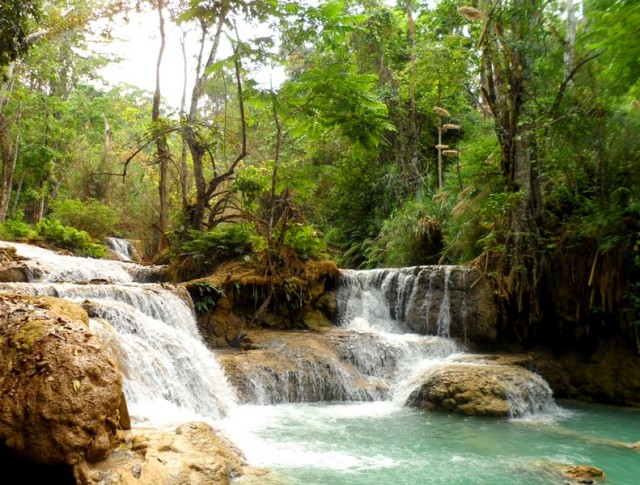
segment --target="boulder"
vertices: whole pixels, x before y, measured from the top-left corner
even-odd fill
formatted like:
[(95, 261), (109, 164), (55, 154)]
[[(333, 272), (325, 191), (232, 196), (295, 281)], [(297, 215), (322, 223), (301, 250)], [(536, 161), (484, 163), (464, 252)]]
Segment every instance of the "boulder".
[(42, 271), (37, 263), (28, 260), (17, 255), (16, 249), (10, 245), (6, 247), (0, 247), (0, 282), (8, 283), (23, 282), (27, 282), (35, 280), (41, 277)]
[(114, 449), (122, 392), (122, 378), (116, 359), (104, 348), (100, 340), (89, 330), (87, 314), (78, 306), (63, 300), (49, 297), (32, 297), (0, 293), (0, 402), (0, 441), (6, 446), (2, 451), (42, 465), (67, 465), (72, 468), (77, 483), (86, 483), (86, 463), (102, 460)]
[(541, 377), (519, 366), (505, 365), (484, 365), (460, 363), (450, 363), (432, 366), (412, 378), (416, 386), (407, 399), (407, 405), (428, 410), (446, 411), (469, 416), (516, 417), (539, 411), (552, 402), (552, 394), (550, 388)]
[(183, 424), (172, 430), (141, 428), (128, 432), (119, 432), (118, 445), (113, 453), (106, 459), (90, 466), (88, 474), (90, 483), (116, 485), (184, 485), (216, 485), (229, 484), (234, 479), (242, 476), (259, 474), (259, 470), (247, 470), (245, 459), (237, 448), (208, 424), (201, 422)]
[(536, 461), (533, 464), (537, 470), (539, 478), (543, 478), (549, 483), (562, 483), (567, 485), (580, 484), (590, 484), (601, 483), (606, 480), (605, 473), (600, 469), (594, 466), (588, 465), (580, 465), (563, 463), (546, 461)]
[[(603, 478), (604, 474), (602, 470), (596, 467), (588, 465), (568, 465), (563, 467), (562, 473), (565, 477), (577, 480), (590, 480), (596, 478)], [(583, 481), (579, 483), (592, 483)]]

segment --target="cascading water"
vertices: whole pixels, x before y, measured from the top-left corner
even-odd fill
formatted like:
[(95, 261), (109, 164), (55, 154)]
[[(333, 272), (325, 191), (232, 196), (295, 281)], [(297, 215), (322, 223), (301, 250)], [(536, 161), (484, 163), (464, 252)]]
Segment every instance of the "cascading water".
[[(470, 281), (464, 268), (429, 266), (396, 270), (342, 271), (338, 302), (340, 327), (323, 334), (323, 347), (314, 355), (279, 346), (274, 352), (290, 363), (288, 367), (268, 366), (252, 375), (247, 402), (261, 403), (240, 405), (216, 358), (201, 342), (189, 296), (168, 285), (139, 282), (157, 279), (159, 269), (130, 263), (70, 257), (15, 243), (19, 255), (35, 259), (40, 267), (38, 282), (1, 284), (0, 291), (53, 295), (80, 303), (91, 316), (91, 326), (122, 363), (124, 388), (134, 423), (167, 424), (196, 419), (211, 421), (244, 451), (250, 464), (269, 467), (285, 484), (324, 485), (330, 483), (368, 484), (375, 483), (447, 484), (452, 483), (495, 484), (522, 483), (538, 484), (555, 483), (558, 478), (539, 464), (551, 462), (587, 462), (606, 469), (609, 462), (616, 466), (607, 470), (611, 483), (632, 483), (640, 471), (634, 450), (604, 448), (591, 435), (582, 440), (584, 420), (603, 437), (636, 442), (640, 433), (635, 414), (621, 410), (607, 413), (575, 407), (546, 419), (474, 420), (444, 413), (426, 413), (403, 406), (416, 383), (411, 380), (422, 371), (461, 356), (468, 323), (473, 322), (471, 307), (461, 293)], [(534, 378), (524, 389), (537, 403), (550, 399), (550, 392), (541, 378)], [(514, 390), (509, 399), (520, 417), (538, 409)], [(326, 361), (309, 359), (324, 357), (329, 350), (332, 356)]]
[(112, 237), (107, 237), (105, 240), (107, 246), (116, 253), (117, 256), (123, 261), (133, 261), (133, 249), (131, 244), (128, 240)]
[[(0, 291), (53, 296), (76, 302), (85, 308), (91, 318), (91, 327), (119, 358), (123, 373), (123, 387), (133, 420), (160, 423), (180, 422), (195, 419), (215, 420), (222, 417), (236, 404), (235, 395), (217, 361), (201, 340), (190, 298), (186, 291), (166, 285), (139, 282), (159, 270), (135, 264), (60, 255), (49, 250), (11, 242), (20, 256), (33, 258), (43, 270), (40, 282), (0, 284)], [(110, 283), (94, 284), (85, 282), (96, 280)]]
[[(427, 266), (397, 269), (384, 269), (364, 271), (343, 271), (338, 296), (339, 322), (342, 327), (358, 332), (357, 344), (351, 344), (344, 356), (366, 374), (383, 377), (389, 380), (393, 402), (400, 406), (404, 405), (409, 395), (417, 384), (419, 376), (430, 367), (444, 363), (463, 350), (450, 339), (453, 314), (451, 293), (454, 266)], [(514, 418), (542, 411), (555, 411), (550, 388), (541, 377), (534, 375), (533, 382), (527, 382), (524, 391), (508, 391), (507, 396)], [(462, 320), (461, 332), (466, 334), (466, 301), (462, 292), (462, 302), (455, 315), (458, 320)], [(435, 317), (434, 336), (419, 335), (414, 328), (428, 334), (432, 329), (427, 320)], [(463, 268), (455, 267), (461, 274), (460, 280), (464, 289), (465, 272)], [(415, 298), (422, 298), (421, 303)]]

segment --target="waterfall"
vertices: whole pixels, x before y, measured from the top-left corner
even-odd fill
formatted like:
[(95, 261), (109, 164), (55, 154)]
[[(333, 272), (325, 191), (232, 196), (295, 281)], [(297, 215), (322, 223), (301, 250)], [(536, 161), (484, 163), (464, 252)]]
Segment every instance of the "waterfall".
[[(214, 355), (205, 345), (199, 334), (194, 310), (186, 290), (171, 285), (141, 282), (156, 270), (135, 264), (60, 255), (51, 251), (26, 245), (2, 242), (14, 246), (20, 256), (35, 259), (45, 271), (40, 281), (28, 283), (0, 283), (0, 291), (26, 294), (55, 296), (78, 303), (89, 313), (91, 327), (118, 358), (123, 372), (123, 387), (133, 420), (156, 423), (178, 422), (196, 419), (219, 419), (237, 405), (235, 394)], [(98, 280), (109, 283), (79, 283)]]
[(105, 240), (107, 246), (114, 251), (119, 258), (123, 261), (133, 261), (133, 251), (132, 244), (128, 240), (112, 237), (107, 237)]
[[(38, 280), (25, 283), (0, 283), (0, 291), (60, 297), (77, 303), (90, 315), (92, 329), (97, 332), (119, 359), (124, 377), (123, 386), (134, 420), (154, 422), (182, 419), (219, 419), (242, 403), (269, 405), (294, 402), (383, 401), (398, 403), (415, 387), (417, 371), (454, 360), (464, 349), (459, 343), (466, 334), (468, 305), (465, 298), (467, 269), (453, 266), (430, 266), (361, 271), (341, 270), (337, 293), (338, 327), (327, 332), (271, 334), (264, 346), (252, 351), (214, 355), (205, 345), (200, 336), (191, 299), (183, 287), (147, 282), (158, 268), (110, 260), (98, 260), (61, 255), (41, 248), (15, 243), (0, 243), (13, 245), (20, 255), (34, 260), (39, 265)], [(516, 387), (508, 396), (516, 415), (541, 409), (537, 403), (551, 399), (541, 382), (532, 383), (524, 398)], [(232, 371), (228, 376), (222, 371), (221, 362)]]
[[(426, 371), (432, 367), (455, 362), (463, 350), (452, 338), (454, 330), (460, 341), (466, 341), (469, 306), (466, 297), (468, 269), (458, 266), (425, 266), (394, 269), (384, 269), (360, 271), (342, 270), (339, 278), (337, 302), (338, 322), (344, 333), (332, 338), (341, 358), (352, 364), (365, 375), (383, 378), (391, 390), (388, 395), (396, 405), (401, 406), (421, 382)], [(506, 396), (512, 418), (556, 410), (548, 384), (539, 375), (533, 374), (531, 379), (523, 383), (505, 382)]]
[[(390, 333), (413, 333), (432, 334), (447, 338), (451, 337), (452, 310), (450, 301), (452, 266), (425, 266), (396, 269), (384, 269), (360, 271), (342, 270), (339, 285), (338, 318), (339, 324), (362, 328), (373, 328)], [(457, 316), (465, 321), (466, 306), (458, 310)], [(435, 329), (431, 328), (430, 321), (435, 321)]]
[(47, 282), (85, 282), (98, 281), (116, 283), (149, 282), (161, 280), (164, 267), (160, 266), (148, 266), (132, 263), (64, 255), (40, 247), (19, 243), (0, 242), (6, 246), (13, 246), (17, 251), (18, 255), (35, 261), (42, 270), (40, 281)]

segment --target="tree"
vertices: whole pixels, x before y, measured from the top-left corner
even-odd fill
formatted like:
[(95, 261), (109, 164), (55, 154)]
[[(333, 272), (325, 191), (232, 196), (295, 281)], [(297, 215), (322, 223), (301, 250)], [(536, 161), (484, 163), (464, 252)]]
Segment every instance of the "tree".
[(541, 38), (544, 2), (540, 0), (497, 0), (493, 2), (485, 2), (483, 11), (464, 6), (458, 10), (462, 15), (472, 20), (483, 20), (484, 26), (480, 41), (481, 55), (481, 89), (484, 102), (488, 105), (495, 123), (495, 129), (501, 149), (501, 169), (506, 187), (511, 192), (519, 194), (519, 200), (512, 213), (510, 222), (509, 239), (506, 243), (507, 264), (505, 281), (508, 293), (515, 295), (517, 312), (526, 313), (529, 320), (534, 321), (539, 317), (537, 286), (541, 275), (540, 256), (540, 229), (541, 219), (540, 188), (537, 169), (538, 152), (536, 135), (535, 116), (531, 109), (533, 91), (532, 87), (534, 46)]
[(198, 1), (192, 3), (192, 7), (180, 19), (184, 21), (193, 19), (199, 26), (201, 36), (194, 85), (191, 95), (189, 107), (182, 130), (182, 134), (191, 154), (196, 192), (194, 203), (189, 208), (189, 226), (200, 231), (205, 226), (205, 214), (215, 196), (216, 192), (221, 185), (226, 184), (233, 175), (238, 165), (246, 156), (246, 130), (240, 78), (240, 61), (236, 51), (234, 56), (236, 80), (239, 96), (240, 121), (242, 133), (238, 156), (227, 166), (223, 168), (216, 167), (214, 159), (210, 160), (214, 166), (212, 177), (207, 181), (204, 164), (211, 140), (205, 137), (200, 115), (200, 104), (206, 92), (207, 84), (215, 72), (220, 69), (217, 58), (222, 36), (226, 26), (233, 26), (232, 17), (237, 15), (256, 20), (264, 20), (270, 15), (275, 14), (277, 5), (270, 2), (257, 2), (230, 0), (220, 2)]
[(41, 2), (38, 0), (4, 0), (0, 5), (0, 73), (4, 74), (3, 69), (14, 61), (20, 56), (25, 54), (34, 37), (30, 37), (30, 31), (32, 27), (30, 23), (39, 19), (40, 15), (40, 6)]
[(161, 252), (168, 247), (168, 241), (165, 234), (168, 227), (169, 199), (168, 194), (168, 178), (169, 164), (171, 157), (168, 144), (166, 129), (160, 117), (161, 88), (160, 83), (160, 72), (166, 41), (164, 19), (163, 11), (164, 7), (164, 0), (157, 0), (157, 9), (159, 20), (159, 29), (161, 42), (158, 54), (156, 69), (155, 88), (153, 99), (152, 118), (152, 126), (153, 136), (155, 140), (157, 161), (160, 173), (159, 188), (160, 211), (158, 227), (160, 234), (158, 248), (158, 252)]

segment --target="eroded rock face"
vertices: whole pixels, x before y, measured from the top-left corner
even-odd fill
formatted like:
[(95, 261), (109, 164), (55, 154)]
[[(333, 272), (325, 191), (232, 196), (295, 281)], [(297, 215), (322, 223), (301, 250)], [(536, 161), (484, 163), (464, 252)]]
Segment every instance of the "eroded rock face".
[(232, 479), (242, 476), (247, 472), (245, 460), (240, 451), (220, 434), (215, 432), (207, 423), (194, 422), (181, 425), (174, 430), (164, 430), (139, 428), (129, 432), (120, 432), (118, 445), (116, 449), (106, 460), (92, 465), (88, 473), (90, 483), (105, 485), (218, 485), (229, 484)]
[(640, 356), (635, 353), (627, 346), (614, 340), (599, 342), (597, 349), (592, 353), (586, 355), (573, 351), (567, 351), (557, 356), (547, 349), (539, 348), (531, 352), (537, 370), (549, 383), (559, 397), (583, 399), (612, 404), (640, 407)]
[(549, 387), (541, 377), (519, 366), (505, 365), (484, 365), (459, 363), (437, 365), (428, 369), (415, 378), (416, 388), (410, 395), (406, 404), (410, 406), (428, 410), (452, 412), (468, 416), (517, 417), (538, 411), (552, 403), (552, 393)]
[(103, 459), (113, 450), (118, 425), (122, 391), (121, 375), (116, 361), (89, 329), (87, 314), (80, 307), (65, 301), (48, 297), (31, 297), (0, 293), (0, 439), (5, 443), (7, 450), (31, 461), (44, 465), (67, 464), (74, 468), (77, 481), (82, 482), (85, 462), (93, 462)]
[(365, 375), (349, 362), (345, 360), (331, 340), (330, 333), (267, 331), (249, 331), (241, 346), (246, 350), (229, 352), (219, 352), (217, 356), (230, 382), (236, 389), (240, 403), (273, 404), (288, 402), (313, 402), (339, 400), (343, 401), (356, 400), (371, 400), (384, 398), (388, 392), (388, 386), (383, 380)]
[[(241, 338), (248, 331), (258, 328), (266, 328), (274, 330), (319, 330), (333, 327), (332, 320), (337, 308), (335, 293), (332, 289), (339, 271), (336, 265), (329, 261), (309, 261), (299, 268), (298, 275), (283, 279), (282, 275), (276, 276), (267, 276), (244, 263), (231, 261), (223, 264), (209, 277), (183, 283), (190, 293), (198, 311), (198, 325), (205, 339), (214, 348), (239, 347)], [(208, 292), (210, 286), (224, 291)]]

